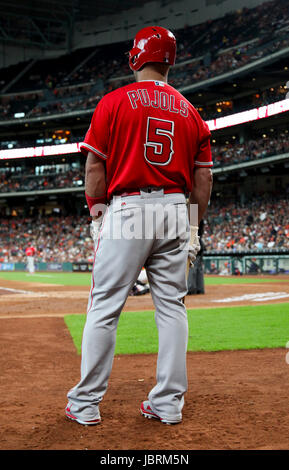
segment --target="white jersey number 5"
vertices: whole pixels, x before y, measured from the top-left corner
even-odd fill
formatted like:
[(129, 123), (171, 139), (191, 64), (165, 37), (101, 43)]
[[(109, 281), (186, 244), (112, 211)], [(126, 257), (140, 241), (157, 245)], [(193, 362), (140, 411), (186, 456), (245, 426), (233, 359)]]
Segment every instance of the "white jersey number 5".
[(155, 165), (165, 165), (169, 164), (172, 158), (174, 152), (173, 148), (174, 126), (174, 122), (166, 120), (150, 117), (148, 117), (147, 122), (146, 140), (144, 154), (145, 158), (150, 164)]

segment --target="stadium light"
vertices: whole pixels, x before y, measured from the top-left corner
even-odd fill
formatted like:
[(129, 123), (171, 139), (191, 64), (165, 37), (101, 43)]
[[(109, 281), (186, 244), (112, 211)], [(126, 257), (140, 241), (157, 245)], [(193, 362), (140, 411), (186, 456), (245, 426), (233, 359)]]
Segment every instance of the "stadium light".
[(206, 121), (211, 131), (234, 126), (269, 117), (289, 111), (289, 99), (285, 99), (280, 101), (267, 105), (238, 113), (218, 118), (212, 120)]
[(20, 148), (8, 150), (0, 150), (0, 160), (11, 159), (25, 158), (38, 157), (43, 157), (63, 155), (67, 155), (76, 153), (80, 153), (80, 143), (72, 143), (68, 144), (56, 145), (45, 146), (41, 146), (25, 148)]
[[(289, 99), (285, 99), (280, 101), (267, 105), (242, 112), (206, 121), (210, 130), (213, 131), (238, 125), (277, 115), (289, 111)], [(0, 160), (37, 157), (65, 155), (80, 153), (80, 143), (70, 143), (68, 144), (50, 145), (24, 148), (0, 150)]]

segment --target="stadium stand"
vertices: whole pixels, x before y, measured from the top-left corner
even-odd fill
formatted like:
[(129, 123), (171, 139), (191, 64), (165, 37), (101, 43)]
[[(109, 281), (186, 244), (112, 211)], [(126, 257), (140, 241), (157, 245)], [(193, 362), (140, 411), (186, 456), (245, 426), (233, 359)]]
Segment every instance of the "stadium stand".
[(63, 217), (62, 215), (52, 214), (45, 216), (35, 215), (31, 217), (10, 217), (1, 218), (1, 222), (0, 235), (1, 239), (0, 256), (0, 262), (25, 262), (26, 258), (25, 251), (28, 241), (37, 248), (36, 260), (44, 262), (56, 262), (60, 263), (69, 262), (93, 262), (93, 244), (89, 232), (89, 217), (85, 216), (80, 217), (70, 216)]
[(227, 141), (222, 145), (214, 145), (212, 148), (214, 163), (214, 167), (225, 167), (223, 166), (249, 161), (261, 159), (270, 156), (288, 153), (289, 149), (288, 131), (284, 130), (277, 135), (271, 132), (271, 136), (264, 134), (264, 136), (260, 138), (249, 139), (242, 143), (237, 143), (233, 140), (232, 142)]
[(65, 188), (70, 188), (84, 186), (84, 177), (81, 177), (81, 173), (79, 169), (74, 169), (72, 168), (67, 171), (58, 173), (56, 169), (54, 173), (52, 168), (48, 171), (45, 171), (40, 174), (31, 173), (30, 175), (26, 173), (22, 174), (18, 171), (14, 176), (12, 172), (6, 172), (0, 176), (0, 192), (12, 192), (23, 191), (44, 190), (56, 188), (58, 189)]
[(244, 204), (239, 201), (225, 204), (224, 206), (220, 201), (212, 203), (207, 215), (204, 237), (207, 251), (218, 253), (219, 252), (248, 252), (252, 251), (267, 252), (274, 251), (289, 250), (289, 236), (288, 205), (289, 185), (287, 191), (282, 195), (269, 196), (265, 195), (255, 197)]
[[(237, 202), (225, 204), (213, 201), (206, 215), (204, 239), (206, 243), (206, 251), (215, 253), (248, 252), (289, 252), (289, 234), (288, 205), (289, 185), (285, 194), (272, 197), (256, 197), (243, 204)], [(45, 215), (37, 214), (32, 217), (19, 217), (15, 216), (0, 218), (0, 262), (25, 262), (25, 251), (28, 239), (37, 249), (37, 260), (44, 262), (92, 262), (93, 245), (89, 233), (89, 226), (90, 218), (86, 216), (67, 216), (52, 214)]]
[[(289, 32), (288, 5), (285, 1), (275, 0), (250, 10), (246, 8), (219, 19), (176, 31), (179, 47), (178, 62), (171, 72), (169, 81), (172, 86), (180, 88), (197, 83), (201, 86), (201, 82), (223, 74), (228, 71), (235, 71), (243, 66), (280, 51), (289, 47)], [(132, 81), (133, 77), (128, 68), (126, 54), (129, 48), (129, 42), (114, 45), (107, 45), (101, 48), (91, 48), (78, 50), (68, 55), (49, 60), (36, 61), (19, 80), (10, 87), (9, 94), (2, 93), (0, 100), (0, 119), (16, 119), (17, 113), (24, 113), (27, 118), (58, 113), (67, 113), (80, 109), (93, 109), (104, 94), (116, 88)], [(12, 75), (9, 69), (2, 72), (2, 90), (8, 87)], [(260, 104), (266, 104), (268, 97), (262, 90)], [(26, 62), (19, 67), (28, 67)], [(242, 107), (249, 107), (247, 101)], [(15, 66), (11, 66), (15, 73)]]
[[(204, 236), (206, 256), (265, 254), (289, 254), (289, 233), (287, 209), (289, 178), (288, 108), (261, 116), (245, 119), (239, 124), (230, 119), (233, 114), (255, 109), (283, 101), (287, 98), (289, 43), (289, 10), (287, 0), (274, 0), (250, 9), (244, 8), (211, 21), (175, 30), (178, 42), (178, 60), (169, 77), (169, 82), (181, 91), (196, 107), (206, 121), (225, 117), (229, 118), (225, 125), (212, 131), (212, 148), (214, 164), (214, 185), (211, 203), (206, 215)], [(95, 107), (104, 94), (134, 79), (128, 67), (126, 53), (130, 46), (130, 41), (80, 49), (53, 59), (32, 60), (13, 65), (1, 71), (0, 118), (0, 263), (25, 263), (25, 250), (28, 239), (37, 247), (37, 262), (48, 263), (91, 263), (92, 245), (88, 227), (90, 222), (83, 192), (85, 158), (80, 154), (51, 151), (42, 156), (23, 151), (21, 156), (9, 157), (6, 151), (43, 146), (61, 147), (65, 143), (77, 143), (83, 139)], [(21, 71), (25, 71), (19, 80), (13, 80)]]
[[(84, 186), (84, 173), (83, 162), (76, 168), (69, 164), (63, 165), (49, 166), (48, 169), (41, 166), (21, 167), (18, 161), (14, 167), (12, 161), (9, 167), (0, 168), (0, 193), (51, 189), (70, 188)], [(258, 138), (252, 138), (240, 144), (236, 139), (227, 140), (219, 145), (212, 143), (212, 151), (215, 168), (222, 167), (243, 162), (254, 161), (271, 156), (285, 154), (289, 152), (289, 147), (288, 130), (287, 129), (267, 135), (265, 134)], [(32, 145), (33, 143), (25, 143)]]

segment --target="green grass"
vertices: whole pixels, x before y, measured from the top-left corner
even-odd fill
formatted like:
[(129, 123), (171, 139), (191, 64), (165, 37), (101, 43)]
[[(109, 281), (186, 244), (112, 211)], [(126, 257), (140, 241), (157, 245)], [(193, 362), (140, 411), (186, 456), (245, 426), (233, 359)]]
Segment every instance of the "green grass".
[[(37, 272), (32, 275), (26, 272), (0, 272), (0, 280), (2, 279), (14, 281), (20, 281), (62, 285), (73, 286), (90, 286), (91, 280), (91, 273), (52, 272)], [(288, 279), (282, 279), (281, 275), (273, 279), (271, 279), (254, 276), (250, 277), (235, 277), (231, 278), (219, 276), (205, 276), (205, 285), (218, 285), (237, 284), (279, 282), (288, 282)]]
[[(235, 307), (228, 307), (188, 310), (189, 328), (189, 338), (188, 351), (210, 351), (244, 349), (284, 347), (289, 339), (289, 303)], [(154, 311), (142, 312), (123, 312), (120, 318), (117, 335), (116, 354), (156, 353), (158, 348), (157, 331), (154, 320)], [(51, 272), (30, 274), (26, 272), (0, 272), (0, 280), (23, 281), (72, 286), (90, 286), (91, 280), (91, 273), (71, 273)], [(205, 276), (205, 285), (239, 284), (288, 281), (281, 276), (271, 279), (254, 276), (250, 277), (239, 277), (231, 278), (215, 276)], [(80, 354), (82, 334), (86, 315), (69, 315), (65, 317), (65, 321), (71, 333), (76, 349)]]
[(264, 277), (260, 277), (253, 275), (251, 277), (235, 276), (236, 277), (217, 276), (211, 277), (205, 276), (205, 281), (206, 285), (220, 285), (243, 284), (250, 284), (261, 283), (288, 282), (288, 278), (286, 279), (282, 279), (282, 275), (278, 276), (275, 277), (277, 278), (272, 279)]
[[(234, 307), (204, 309), (188, 310), (189, 336), (188, 351), (212, 351), (229, 350), (284, 347), (289, 339), (289, 302), (280, 304)], [(123, 312), (120, 318), (117, 333), (116, 354), (156, 353), (158, 349), (157, 331), (154, 320), (154, 312), (150, 311), (140, 312)], [(85, 321), (85, 315), (66, 315), (65, 321), (69, 329), (78, 353), (80, 354), (82, 333)]]
[(83, 286), (85, 285), (90, 286), (91, 278), (91, 273), (82, 273), (60, 272), (37, 272), (33, 274), (30, 274), (26, 272), (14, 272), (0, 272), (0, 280), (2, 279), (16, 281), (34, 282), (48, 284), (54, 284), (72, 286)]

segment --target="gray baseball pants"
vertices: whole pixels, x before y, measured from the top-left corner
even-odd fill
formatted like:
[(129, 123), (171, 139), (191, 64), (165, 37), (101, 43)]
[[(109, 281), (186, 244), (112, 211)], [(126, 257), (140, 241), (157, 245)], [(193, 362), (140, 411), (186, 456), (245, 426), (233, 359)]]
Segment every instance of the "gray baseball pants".
[(150, 392), (148, 398), (152, 410), (164, 419), (175, 420), (181, 419), (185, 393), (187, 389), (186, 356), (188, 332), (187, 315), (186, 308), (182, 301), (187, 292), (186, 267), (188, 252), (187, 246), (190, 234), (185, 197), (182, 193), (164, 194), (162, 189), (151, 193), (141, 191), (141, 196), (114, 197), (105, 214), (100, 234), (95, 246), (95, 254), (90, 295), (88, 301), (87, 316), (82, 340), (81, 378), (79, 383), (67, 393), (72, 413), (81, 419), (90, 420), (99, 416), (98, 405), (106, 392), (113, 362), (118, 320), (128, 296), (143, 266), (145, 265), (155, 309), (155, 319), (158, 331), (159, 346), (157, 363), (156, 384)]

